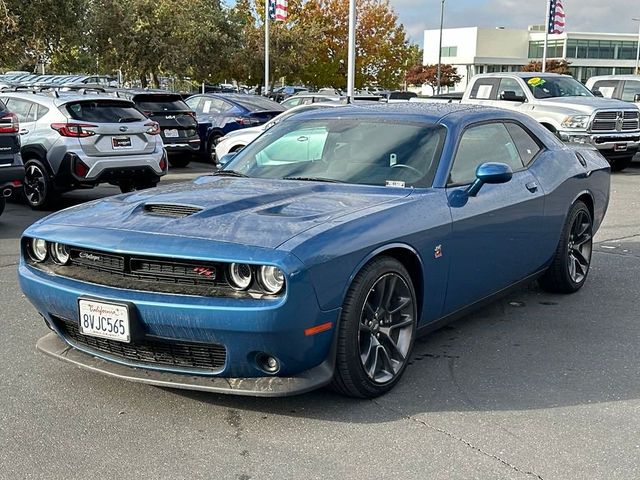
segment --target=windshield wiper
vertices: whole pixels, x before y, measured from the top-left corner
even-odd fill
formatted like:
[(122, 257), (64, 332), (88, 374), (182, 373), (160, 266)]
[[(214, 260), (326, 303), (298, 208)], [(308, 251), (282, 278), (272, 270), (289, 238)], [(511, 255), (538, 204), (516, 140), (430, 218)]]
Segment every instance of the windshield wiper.
[(304, 177), (302, 176), (298, 177), (294, 176), (290, 176), (288, 177), (283, 177), (284, 180), (288, 180), (309, 181), (325, 182), (332, 183), (346, 183), (340, 180), (339, 180), (320, 177)]
[(135, 117), (121, 117), (123, 118), (119, 118), (118, 122), (121, 123), (127, 123), (134, 122), (142, 120), (142, 119)]
[(241, 177), (246, 178), (249, 176), (248, 175), (232, 170), (220, 170), (211, 174), (211, 175), (218, 176)]

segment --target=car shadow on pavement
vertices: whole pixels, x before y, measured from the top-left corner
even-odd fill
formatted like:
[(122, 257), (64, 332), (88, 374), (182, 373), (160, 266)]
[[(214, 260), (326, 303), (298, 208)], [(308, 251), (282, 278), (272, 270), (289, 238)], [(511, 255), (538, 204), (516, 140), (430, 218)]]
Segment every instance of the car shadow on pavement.
[(582, 290), (572, 295), (554, 295), (543, 292), (534, 283), (491, 305), (422, 338), (416, 342), (410, 363), (402, 379), (390, 393), (371, 401), (346, 398), (325, 389), (290, 398), (253, 398), (168, 389), (163, 390), (198, 402), (277, 415), (310, 417), (330, 421), (374, 423), (392, 421), (428, 412), (493, 411), (514, 411), (562, 407), (640, 398), (640, 378), (637, 374), (640, 357), (636, 344), (640, 331), (636, 313), (630, 308), (628, 294), (637, 297), (636, 285), (621, 290), (618, 275), (631, 278), (640, 266), (640, 244), (628, 244), (632, 256), (599, 251), (595, 245), (593, 266), (588, 282)]

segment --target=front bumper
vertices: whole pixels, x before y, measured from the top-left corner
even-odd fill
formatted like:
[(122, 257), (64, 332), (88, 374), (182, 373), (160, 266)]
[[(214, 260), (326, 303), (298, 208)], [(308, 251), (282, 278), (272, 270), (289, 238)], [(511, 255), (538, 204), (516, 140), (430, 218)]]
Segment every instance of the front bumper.
[(222, 377), (207, 377), (149, 370), (127, 366), (107, 361), (71, 347), (52, 332), (38, 340), (36, 345), (37, 349), (46, 354), (58, 359), (88, 370), (129, 381), (164, 387), (228, 394), (243, 395), (261, 397), (278, 397), (302, 394), (324, 386), (330, 382), (333, 375), (333, 355), (329, 355), (325, 361), (316, 367), (295, 376), (285, 377), (226, 378)]
[(559, 131), (560, 140), (571, 143), (588, 144), (593, 145), (604, 154), (613, 153), (619, 154), (627, 152), (632, 153), (637, 152), (640, 147), (640, 132), (616, 132), (600, 133), (596, 134), (592, 133), (576, 131)]

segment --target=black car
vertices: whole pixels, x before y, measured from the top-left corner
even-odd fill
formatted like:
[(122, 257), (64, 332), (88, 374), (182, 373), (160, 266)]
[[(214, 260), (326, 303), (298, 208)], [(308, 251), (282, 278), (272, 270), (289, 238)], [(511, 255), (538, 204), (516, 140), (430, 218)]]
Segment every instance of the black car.
[(13, 190), (21, 187), (24, 176), (24, 168), (20, 152), (19, 123), (16, 115), (8, 111), (4, 103), (0, 100), (0, 215), (3, 211), (6, 203), (6, 198), (12, 194)]
[(135, 90), (119, 90), (117, 94), (134, 102), (137, 108), (149, 118), (157, 122), (160, 126), (162, 139), (169, 158), (169, 164), (173, 167), (185, 167), (191, 160), (194, 155), (198, 155), (200, 148), (200, 139), (197, 128), (196, 114), (183, 100), (180, 94), (163, 91)]

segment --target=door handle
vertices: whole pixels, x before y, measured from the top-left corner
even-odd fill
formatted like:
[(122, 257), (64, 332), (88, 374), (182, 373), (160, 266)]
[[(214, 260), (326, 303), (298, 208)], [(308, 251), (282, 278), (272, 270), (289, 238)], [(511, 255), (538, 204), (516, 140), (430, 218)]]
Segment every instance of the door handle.
[(532, 193), (534, 193), (538, 190), (538, 186), (537, 182), (533, 181), (531, 182), (530, 182), (525, 185), (527, 189), (528, 190)]
[(24, 135), (29, 133), (29, 130), (27, 129), (21, 129), (19, 132), (20, 135)]
[(305, 136), (301, 136), (297, 138), (297, 141), (302, 142), (308, 141), (309, 139), (309, 137)]

